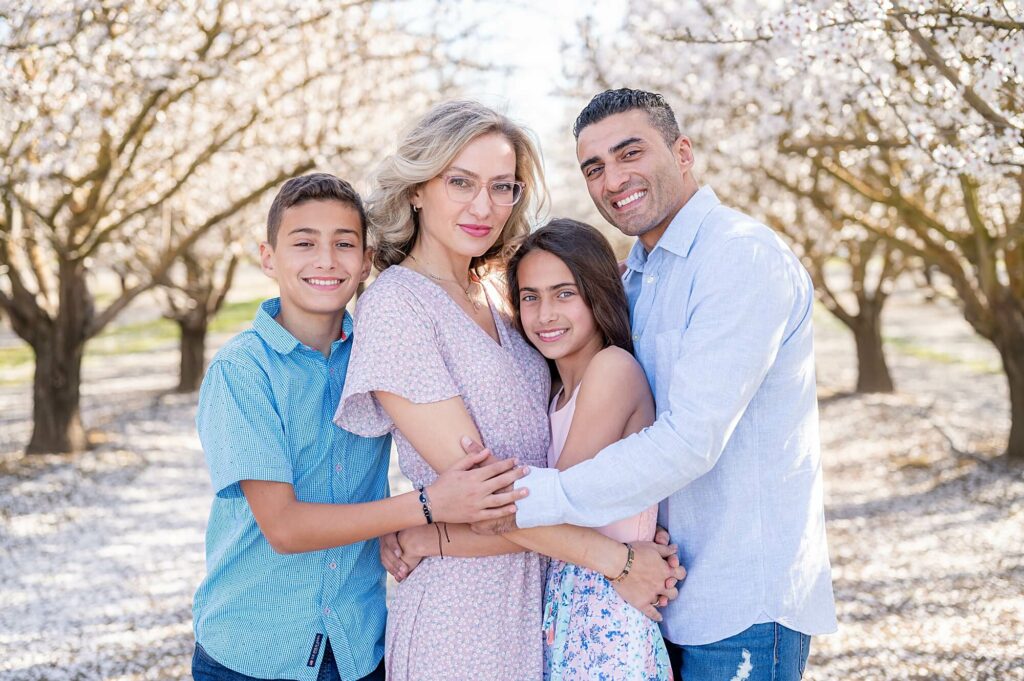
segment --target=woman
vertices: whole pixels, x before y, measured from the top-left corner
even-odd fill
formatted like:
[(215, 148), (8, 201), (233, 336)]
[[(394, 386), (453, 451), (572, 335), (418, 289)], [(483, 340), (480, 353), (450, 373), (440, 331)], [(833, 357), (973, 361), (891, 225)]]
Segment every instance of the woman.
[[(498, 458), (516, 457), (526, 465), (544, 465), (549, 442), (547, 411), (551, 377), (544, 359), (521, 337), (500, 305), (502, 297), (483, 276), (488, 266), (498, 262), (514, 240), (528, 233), (527, 213), (544, 189), (538, 152), (524, 129), (478, 103), (458, 101), (440, 104), (417, 122), (379, 169), (368, 205), (375, 264), (382, 272), (358, 302), (353, 351), (336, 423), (358, 434), (393, 432), (402, 470), (417, 488), (428, 484), (462, 456), (460, 441), (465, 434), (485, 443)], [(541, 628), (544, 557), (524, 549), (518, 542), (567, 560), (589, 560), (588, 566), (612, 578), (620, 575), (632, 550), (590, 529), (546, 528), (515, 533), (517, 544), (502, 537), (477, 537), (466, 526), (434, 527), (441, 557), (425, 559), (397, 589), (389, 615), (385, 657), (389, 679), (538, 679), (543, 666)], [(624, 583), (640, 586), (639, 576)], [(423, 508), (429, 522), (429, 499)]]

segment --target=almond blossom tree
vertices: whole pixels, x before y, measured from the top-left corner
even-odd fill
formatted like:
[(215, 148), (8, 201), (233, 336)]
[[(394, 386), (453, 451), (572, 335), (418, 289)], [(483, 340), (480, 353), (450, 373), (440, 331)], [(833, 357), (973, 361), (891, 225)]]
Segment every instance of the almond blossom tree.
[[(606, 79), (661, 90), (681, 104), (681, 117), (697, 141), (713, 145), (711, 166), (728, 174), (724, 186), (771, 186), (780, 201), (814, 198), (815, 209), (838, 225), (857, 225), (867, 235), (947, 276), (969, 323), (999, 351), (1007, 378), (1012, 412), (1008, 454), (1024, 459), (1024, 30), (1024, 5), (1014, 1), (938, 0), (841, 2), (817, 0), (801, 3), (680, 3), (663, 0), (634, 0), (623, 37), (601, 48)], [(829, 178), (829, 192), (814, 192), (818, 178)], [(786, 182), (764, 181), (769, 172), (788, 178)]]
[[(391, 124), (397, 101), (415, 107), (429, 98), (430, 65), (437, 60), (437, 41), (406, 27), (388, 7), (360, 0), (321, 3), (310, 0), (90, 0), (27, 2), (6, 0), (0, 9), (0, 303), (14, 330), (35, 351), (34, 424), (28, 452), (76, 451), (88, 444), (79, 413), (82, 356), (85, 344), (143, 292), (168, 279), (177, 263), (207, 232), (229, 221), (287, 178), (346, 156), (369, 156), (366, 130)], [(101, 306), (93, 293), (97, 272), (114, 265), (125, 274), (123, 289)], [(188, 215), (171, 231), (155, 216), (187, 195)]]

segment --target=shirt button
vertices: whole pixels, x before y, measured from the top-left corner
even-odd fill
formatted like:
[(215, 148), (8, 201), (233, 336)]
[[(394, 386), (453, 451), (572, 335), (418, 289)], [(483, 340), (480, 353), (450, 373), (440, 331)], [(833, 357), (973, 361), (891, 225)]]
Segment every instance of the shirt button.
[(632, 337), (634, 341), (639, 341), (640, 337), (639, 334), (634, 334), (633, 337)]
[(341, 473), (343, 468), (341, 464), (336, 464), (335, 466), (335, 470), (337, 473)]
[(329, 567), (332, 571), (333, 570), (337, 568), (337, 563), (333, 561), (329, 563)]
[(655, 281), (656, 277), (655, 275), (651, 275), (646, 278), (647, 283), (652, 283)]
[(331, 608), (329, 607), (325, 607), (323, 610), (324, 614), (326, 615), (330, 615), (331, 613)]

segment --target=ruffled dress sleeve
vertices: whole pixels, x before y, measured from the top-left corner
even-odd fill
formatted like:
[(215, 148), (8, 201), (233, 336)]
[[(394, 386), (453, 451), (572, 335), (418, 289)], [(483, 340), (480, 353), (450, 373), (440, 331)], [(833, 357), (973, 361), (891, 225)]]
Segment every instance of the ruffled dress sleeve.
[(373, 395), (374, 391), (390, 392), (418, 404), (442, 401), (461, 394), (450, 372), (437, 331), (426, 306), (411, 288), (385, 271), (367, 290), (358, 303), (355, 317), (352, 354), (349, 363), (343, 392), (334, 420), (337, 425), (357, 435), (373, 437), (382, 435), (394, 430), (394, 423)]

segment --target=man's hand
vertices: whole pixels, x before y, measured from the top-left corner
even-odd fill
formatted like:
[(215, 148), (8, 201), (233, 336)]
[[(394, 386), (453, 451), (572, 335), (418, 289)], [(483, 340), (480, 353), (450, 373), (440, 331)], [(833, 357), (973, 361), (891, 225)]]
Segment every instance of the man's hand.
[(622, 581), (612, 584), (620, 596), (651, 619), (659, 622), (663, 619), (656, 608), (679, 596), (676, 583), (685, 577), (685, 570), (679, 565), (677, 552), (678, 548), (673, 545), (665, 546), (649, 542), (638, 542), (633, 544), (634, 552), (634, 561), (630, 572)]
[(670, 540), (670, 536), (667, 529), (657, 524), (653, 541), (657, 544), (669, 546)]
[[(517, 529), (515, 512), (511, 514), (497, 519), (471, 523), (471, 529), (478, 534), (485, 535), (494, 535), (503, 534)], [(492, 460), (494, 455), (487, 449), (470, 438), (464, 436), (461, 441), (462, 446), (467, 455), (479, 455), (486, 452)], [(507, 488), (498, 491), (506, 493), (511, 492), (513, 489), (511, 485)]]
[[(668, 546), (672, 539), (669, 535), (669, 530), (658, 524), (654, 532), (654, 544), (659, 544), (663, 546)], [(686, 577), (686, 568), (680, 567), (679, 560), (679, 553), (671, 557), (670, 555), (668, 560), (669, 566), (674, 568), (679, 567), (682, 571), (683, 577)], [(658, 599), (657, 604), (658, 607), (664, 607), (669, 604), (669, 600), (667, 596), (663, 596)], [(666, 580), (665, 585), (668, 588), (676, 586), (677, 580), (674, 578), (670, 580)]]

